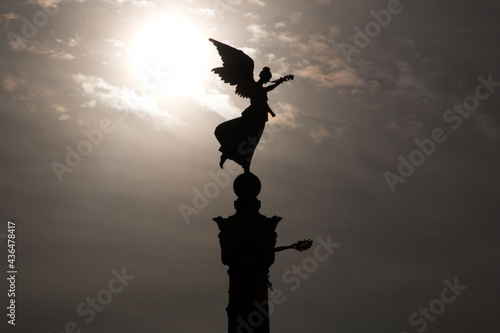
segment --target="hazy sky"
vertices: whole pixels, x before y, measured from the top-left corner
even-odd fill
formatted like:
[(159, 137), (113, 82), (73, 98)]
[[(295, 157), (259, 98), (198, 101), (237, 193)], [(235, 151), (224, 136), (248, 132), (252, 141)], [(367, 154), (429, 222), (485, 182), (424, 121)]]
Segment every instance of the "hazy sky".
[[(262, 180), (261, 213), (284, 217), (278, 226), (278, 244), (285, 245), (307, 237), (316, 241), (308, 252), (279, 252), (270, 274), (274, 288), (283, 293), (271, 317), (271, 332), (402, 333), (498, 332), (499, 243), (500, 129), (499, 1), (436, 0), (369, 1), (319, 0), (213, 0), (159, 1), (137, 0), (3, 0), (0, 6), (1, 47), (0, 68), (0, 172), (1, 326), (13, 332), (226, 332), (228, 276), (220, 260), (217, 226), (212, 217), (233, 215), (235, 196), (229, 183), (243, 170), (229, 163), (220, 170), (218, 144), (212, 132), (219, 123), (237, 116), (249, 104), (209, 70), (222, 64), (210, 37), (244, 50), (255, 62), (255, 76), (263, 66), (270, 66), (274, 79), (292, 72), (296, 77), (269, 94), (269, 103), (277, 116), (271, 119), (252, 162), (252, 171)], [(16, 327), (7, 324), (7, 221), (16, 222)], [(331, 241), (336, 248), (316, 248)]]

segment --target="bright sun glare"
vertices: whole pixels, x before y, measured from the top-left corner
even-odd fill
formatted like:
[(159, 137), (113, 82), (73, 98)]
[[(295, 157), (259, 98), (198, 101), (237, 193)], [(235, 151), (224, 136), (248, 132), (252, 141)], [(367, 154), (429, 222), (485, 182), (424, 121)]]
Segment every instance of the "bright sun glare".
[(134, 71), (143, 87), (150, 93), (194, 95), (200, 90), (201, 79), (207, 71), (206, 52), (208, 42), (204, 35), (194, 22), (186, 19), (164, 15), (149, 21), (139, 30), (132, 47), (132, 63)]

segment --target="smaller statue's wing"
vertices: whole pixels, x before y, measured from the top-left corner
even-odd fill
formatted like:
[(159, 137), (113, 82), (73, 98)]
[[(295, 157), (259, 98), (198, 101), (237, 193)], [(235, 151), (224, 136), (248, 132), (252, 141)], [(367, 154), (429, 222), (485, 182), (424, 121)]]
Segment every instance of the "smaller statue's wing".
[(212, 71), (219, 76), (225, 83), (229, 83), (231, 85), (236, 85), (236, 94), (242, 97), (250, 98), (251, 92), (255, 83), (253, 76), (254, 64), (252, 59), (242, 51), (210, 38), (209, 41), (215, 45), (223, 62), (223, 67), (212, 68)]

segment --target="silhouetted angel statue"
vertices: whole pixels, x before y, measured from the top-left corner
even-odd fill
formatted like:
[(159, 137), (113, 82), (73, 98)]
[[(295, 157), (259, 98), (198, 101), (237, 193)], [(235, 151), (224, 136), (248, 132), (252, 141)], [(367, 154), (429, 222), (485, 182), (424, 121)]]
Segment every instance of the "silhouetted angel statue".
[(294, 79), (294, 75), (288, 75), (272, 82), (269, 86), (264, 86), (272, 77), (269, 67), (264, 67), (259, 75), (259, 79), (256, 83), (253, 76), (254, 61), (242, 51), (213, 39), (209, 39), (216, 47), (223, 62), (223, 66), (211, 69), (225, 82), (236, 86), (235, 91), (237, 95), (250, 99), (250, 105), (242, 112), (242, 116), (225, 122), (217, 126), (215, 130), (215, 135), (221, 146), (218, 150), (222, 153), (219, 166), (222, 168), (226, 160), (230, 159), (241, 165), (247, 174), (249, 171), (251, 161), (256, 147), (260, 139), (268, 118), (268, 113), (275, 116), (268, 104), (267, 92), (271, 91), (283, 82)]

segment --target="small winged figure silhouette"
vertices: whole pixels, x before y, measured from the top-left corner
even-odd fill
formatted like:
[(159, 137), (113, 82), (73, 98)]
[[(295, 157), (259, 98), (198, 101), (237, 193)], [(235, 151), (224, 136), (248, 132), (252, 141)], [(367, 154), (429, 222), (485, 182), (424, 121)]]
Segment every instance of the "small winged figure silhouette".
[[(215, 135), (221, 145), (219, 150), (222, 154), (220, 162), (221, 169), (226, 160), (230, 159), (241, 165), (246, 173), (250, 171), (250, 164), (256, 147), (259, 141), (270, 113), (272, 117), (276, 116), (267, 103), (267, 92), (272, 90), (282, 83), (293, 79), (294, 75), (288, 75), (271, 82), (272, 75), (269, 67), (264, 67), (259, 75), (259, 80), (255, 81), (253, 76), (254, 66), (254, 61), (242, 51), (213, 39), (209, 39), (216, 47), (223, 63), (223, 67), (216, 67), (211, 70), (225, 82), (236, 86), (235, 93), (241, 97), (250, 99), (250, 106), (243, 111), (241, 117), (224, 122), (216, 128)], [(263, 86), (270, 82), (270, 85)]]

